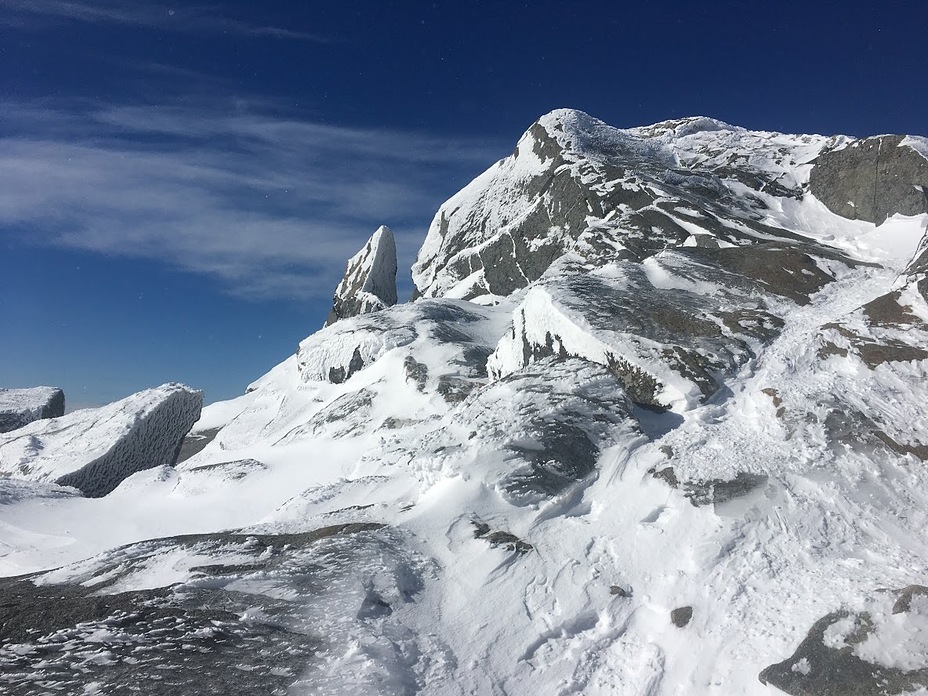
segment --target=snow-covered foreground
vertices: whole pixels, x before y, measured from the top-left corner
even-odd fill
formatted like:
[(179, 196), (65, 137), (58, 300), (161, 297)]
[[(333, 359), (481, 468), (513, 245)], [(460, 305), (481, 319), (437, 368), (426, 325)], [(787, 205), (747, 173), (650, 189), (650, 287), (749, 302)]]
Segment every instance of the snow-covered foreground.
[[(672, 248), (646, 258), (588, 265), (575, 255), (551, 266), (530, 288), (480, 300), (428, 299), (337, 322), (315, 335), (238, 399), (205, 408), (195, 431), (217, 434), (203, 450), (176, 467), (137, 472), (104, 499), (84, 499), (44, 484), (0, 482), (0, 573), (32, 573), (39, 588), (66, 586), (187, 614), (164, 644), (197, 655), (254, 644), (234, 655), (233, 668), (267, 679), (253, 693), (376, 694), (776, 694), (776, 684), (792, 693), (928, 693), (928, 593), (914, 588), (928, 581), (928, 472), (923, 462), (928, 428), (928, 305), (906, 270), (925, 234), (928, 215), (893, 218), (881, 225), (844, 221), (811, 197), (798, 201), (764, 194), (769, 220), (813, 254), (784, 266), (798, 278), (784, 290), (764, 268), (763, 285), (736, 279), (724, 244), (715, 256)], [(21, 636), (0, 649), (0, 679), (25, 693), (40, 693), (43, 665), (55, 664), (57, 684), (77, 684), (66, 664), (79, 662), (106, 684), (102, 665), (142, 659), (145, 636), (97, 615), (55, 641)], [(196, 671), (206, 657), (171, 668)], [(191, 619), (192, 604), (214, 613)], [(831, 668), (829, 687), (813, 681)]]

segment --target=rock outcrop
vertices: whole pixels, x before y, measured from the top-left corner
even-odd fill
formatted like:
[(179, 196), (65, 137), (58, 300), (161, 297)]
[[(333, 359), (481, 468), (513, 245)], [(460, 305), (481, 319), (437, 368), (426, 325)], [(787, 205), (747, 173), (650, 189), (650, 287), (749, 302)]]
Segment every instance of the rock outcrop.
[(845, 143), (846, 139), (753, 132), (712, 119), (699, 117), (668, 121), (642, 128), (617, 129), (579, 111), (563, 109), (546, 114), (522, 136), (513, 154), (490, 168), (438, 209), (412, 271), (418, 295), (471, 298), (486, 294), (506, 295), (537, 280), (556, 259), (570, 252), (595, 265), (618, 260), (640, 261), (670, 246), (721, 248), (777, 240), (797, 241), (796, 235), (770, 222), (765, 197), (802, 199), (809, 166), (805, 163), (824, 149)]
[(379, 310), (396, 304), (397, 298), (396, 283), (397, 261), (395, 242), (392, 232), (387, 226), (381, 226), (371, 237), (359, 252), (349, 260), (346, 271), (335, 292), (332, 308), (325, 322), (325, 327), (341, 319)]
[(409, 349), (417, 340), (453, 344), (452, 351), (461, 352), (457, 360), (485, 375), (486, 359), (493, 348), (481, 344), (477, 335), (484, 320), (479, 308), (460, 301), (440, 301), (432, 300), (399, 306), (380, 312), (375, 316), (357, 316), (325, 328), (301, 342), (297, 352), (297, 365), (302, 379), (307, 382), (324, 380), (336, 384), (344, 382), (361, 370), (394, 349)]
[(771, 685), (792, 696), (865, 696), (886, 694), (923, 693), (928, 686), (928, 658), (925, 654), (925, 643), (921, 636), (928, 626), (928, 598), (924, 587), (915, 585), (893, 592), (885, 592), (867, 600), (865, 611), (854, 612), (843, 609), (831, 613), (816, 621), (794, 653), (784, 661), (767, 667), (758, 677), (762, 683)]
[(78, 488), (86, 497), (101, 497), (111, 492), (128, 476), (142, 470), (175, 463), (185, 436), (199, 417), (204, 395), (176, 382), (137, 393), (117, 402), (99, 408), (81, 410), (63, 417), (36, 422), (0, 438), (0, 475)]
[(21, 389), (0, 389), (0, 433), (5, 433), (22, 427), (36, 420), (59, 417), (64, 415), (65, 407), (65, 398), (64, 393), (60, 388), (40, 387)]
[(833, 212), (846, 218), (862, 220), (879, 224), (892, 214), (915, 215), (928, 212), (928, 141), (897, 135), (885, 135), (858, 140), (838, 149), (824, 151), (815, 161), (809, 180), (811, 192)]

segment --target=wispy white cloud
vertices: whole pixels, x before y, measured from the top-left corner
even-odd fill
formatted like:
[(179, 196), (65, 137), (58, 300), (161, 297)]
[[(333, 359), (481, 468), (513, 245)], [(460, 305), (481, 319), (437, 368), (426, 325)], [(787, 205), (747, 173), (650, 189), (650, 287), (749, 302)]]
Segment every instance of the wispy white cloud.
[(290, 28), (255, 24), (227, 16), (217, 7), (206, 6), (188, 7), (154, 2), (118, 0), (96, 0), (89, 2), (78, 0), (0, 0), (0, 23), (18, 27), (28, 27), (30, 22), (51, 20), (130, 25), (169, 31), (221, 33), (236, 35), (328, 43), (332, 42), (334, 38)]
[(36, 244), (78, 248), (106, 254), (151, 258), (218, 279), (229, 292), (252, 298), (324, 298), (331, 292), (347, 260), (379, 223), (399, 228), (401, 249), (409, 261), (437, 204), (464, 182), (451, 178), (474, 174), (500, 154), (499, 145), (477, 141), (454, 141), (419, 133), (341, 127), (276, 116), (249, 108), (87, 106), (80, 108), (6, 102), (0, 104), (10, 136), (0, 139), (0, 233)]

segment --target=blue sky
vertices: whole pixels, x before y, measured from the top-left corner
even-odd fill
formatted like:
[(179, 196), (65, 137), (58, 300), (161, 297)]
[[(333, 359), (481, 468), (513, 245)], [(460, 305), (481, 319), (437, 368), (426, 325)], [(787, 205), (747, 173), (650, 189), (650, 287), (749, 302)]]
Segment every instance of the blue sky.
[(346, 260), (381, 223), (398, 233), (401, 297), (411, 291), (407, 270), (439, 204), (512, 147), (535, 118), (556, 107), (578, 107), (616, 126), (638, 125), (698, 113), (757, 129), (861, 135), (890, 132), (928, 133), (928, 61), (923, 46), (928, 9), (916, 2), (862, 2), (435, 2), (284, 2), (164, 3), (141, 0), (0, 0), (0, 386), (50, 384), (64, 387), (71, 406), (100, 404), (171, 379), (205, 389), (208, 402), (236, 395), (322, 324)]

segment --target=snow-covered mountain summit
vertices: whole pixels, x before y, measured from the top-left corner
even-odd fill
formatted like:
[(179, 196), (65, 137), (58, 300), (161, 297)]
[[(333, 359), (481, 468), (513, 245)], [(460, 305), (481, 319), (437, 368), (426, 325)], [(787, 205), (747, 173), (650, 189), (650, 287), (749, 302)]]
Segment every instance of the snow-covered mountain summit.
[[(193, 434), (205, 447), (178, 465), (136, 473), (103, 498), (91, 501), (19, 483), (0, 511), (5, 536), (0, 566), (9, 574), (35, 572), (0, 587), (36, 615), (54, 600), (65, 618), (34, 631), (0, 613), (0, 682), (30, 694), (36, 673), (53, 674), (60, 689), (78, 692), (92, 682), (116, 688), (152, 674), (151, 693), (210, 689), (219, 664), (242, 671), (238, 693), (409, 694), (896, 694), (928, 691), (928, 408), (928, 208), (918, 202), (928, 183), (922, 138), (881, 136), (874, 140), (754, 132), (702, 117), (618, 130), (578, 111), (558, 110), (529, 127), (511, 156), (497, 163), (439, 208), (413, 269), (418, 299), (342, 318), (303, 340), (297, 352), (251, 385), (243, 397), (206, 408)], [(335, 298), (365, 295), (386, 238), (383, 234), (352, 261)]]
[[(707, 246), (749, 245), (777, 240), (795, 244), (798, 234), (818, 235), (823, 220), (797, 205), (810, 191), (810, 174), (815, 168), (823, 174), (814, 178), (827, 205), (864, 208), (863, 188), (871, 198), (900, 206), (899, 212), (911, 215), (928, 210), (919, 182), (928, 179), (928, 163), (916, 148), (919, 139), (887, 138), (882, 167), (892, 153), (896, 169), (878, 176), (868, 170), (877, 164), (862, 156), (847, 157), (842, 153), (868, 150), (849, 138), (754, 132), (703, 117), (681, 119), (638, 128), (617, 129), (578, 111), (563, 109), (545, 115), (525, 132), (512, 155), (493, 166), (439, 208), (412, 271), (419, 295), (471, 298), (486, 294), (505, 295), (538, 279), (555, 259), (570, 251), (594, 266), (619, 258), (640, 261), (664, 249), (684, 245)], [(873, 221), (872, 215), (853, 216)]]

